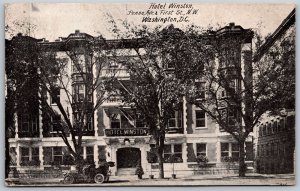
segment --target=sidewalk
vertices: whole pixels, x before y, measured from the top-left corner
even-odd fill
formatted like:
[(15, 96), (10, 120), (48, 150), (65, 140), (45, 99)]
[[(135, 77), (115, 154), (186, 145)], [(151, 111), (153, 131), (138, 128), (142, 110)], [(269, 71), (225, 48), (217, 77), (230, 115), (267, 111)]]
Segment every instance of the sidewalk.
[(112, 187), (119, 186), (187, 186), (208, 185), (212, 186), (227, 185), (239, 185), (243, 186), (250, 185), (295, 185), (295, 176), (291, 174), (279, 174), (275, 175), (259, 174), (251, 173), (244, 177), (239, 177), (236, 175), (190, 175), (192, 176), (179, 177), (175, 179), (171, 179), (169, 176), (164, 179), (150, 179), (146, 176), (141, 180), (136, 177), (138, 176), (111, 176), (109, 183), (97, 184), (89, 184), (85, 183), (68, 185), (62, 183), (61, 180), (63, 179), (26, 179), (28, 180), (17, 179), (11, 180), (11, 184), (7, 179), (6, 182), (7, 186), (56, 186), (114, 186)]

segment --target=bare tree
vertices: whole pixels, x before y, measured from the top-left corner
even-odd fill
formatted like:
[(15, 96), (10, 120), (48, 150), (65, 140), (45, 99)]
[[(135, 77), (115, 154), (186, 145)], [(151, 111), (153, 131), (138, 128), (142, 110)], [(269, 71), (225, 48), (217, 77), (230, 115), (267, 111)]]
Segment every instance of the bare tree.
[(134, 57), (118, 56), (112, 57), (118, 62), (124, 65), (130, 75), (130, 85), (125, 85), (122, 81), (117, 78), (116, 82), (122, 84), (118, 90), (121, 94), (125, 106), (130, 106), (140, 117), (148, 127), (152, 138), (155, 142), (155, 147), (153, 150), (157, 157), (159, 166), (159, 178), (164, 178), (164, 169), (163, 165), (165, 160), (163, 156), (166, 133), (171, 132), (171, 118), (177, 116), (176, 127), (176, 133), (183, 133), (182, 116), (182, 106), (185, 93), (186, 84), (190, 81), (189, 71), (181, 69), (185, 67), (196, 73), (209, 53), (201, 43), (205, 43), (207, 39), (198, 38), (199, 32), (194, 30), (194, 26), (188, 27), (185, 32), (176, 28), (172, 25), (165, 28), (158, 27), (153, 30), (145, 26), (132, 26), (125, 22), (123, 27), (127, 29), (125, 33), (120, 33), (113, 20), (114, 25), (113, 30), (122, 43), (124, 43), (129, 40), (135, 44), (129, 49), (124, 50), (123, 55), (127, 55), (126, 51), (133, 51)]
[(93, 125), (94, 113), (97, 109), (109, 96), (107, 92), (111, 86), (111, 83), (115, 74), (113, 71), (107, 71), (108, 64), (106, 56), (109, 54), (109, 49), (106, 49), (105, 41), (102, 37), (97, 39), (86, 40), (83, 42), (74, 42), (68, 46), (64, 51), (59, 51), (55, 45), (39, 44), (39, 49), (38, 60), (36, 60), (36, 65), (38, 69), (40, 88), (40, 97), (41, 107), (46, 116), (52, 120), (52, 125), (54, 129), (64, 141), (74, 159), (77, 166), (80, 171), (83, 165), (82, 150), (82, 140), (83, 136), (94, 136), (94, 130)]
[[(252, 42), (253, 32), (249, 31), (239, 35), (216, 40), (210, 47), (213, 53), (210, 61), (206, 62), (200, 75), (191, 75), (194, 80), (187, 87), (187, 97), (189, 102), (194, 104), (203, 110), (213, 119), (218, 123), (221, 129), (231, 134), (239, 144), (239, 176), (245, 176), (246, 169), (245, 160), (245, 141), (254, 128), (260, 121), (262, 116), (266, 114), (278, 114), (285, 108), (294, 108), (295, 82), (295, 73), (294, 69), (295, 59), (295, 33), (288, 38), (284, 39), (279, 45), (273, 45), (273, 48), (264, 52), (265, 56), (261, 61), (252, 62)], [(260, 47), (261, 37), (256, 34), (255, 37), (256, 47)], [(201, 82), (204, 82), (201, 86)]]

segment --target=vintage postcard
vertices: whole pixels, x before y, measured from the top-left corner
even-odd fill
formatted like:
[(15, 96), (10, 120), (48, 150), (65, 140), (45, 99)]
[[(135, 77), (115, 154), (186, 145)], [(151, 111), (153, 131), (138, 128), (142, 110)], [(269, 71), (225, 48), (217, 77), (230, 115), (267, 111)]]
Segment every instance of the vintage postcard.
[(5, 186), (138, 186), (265, 185), (295, 185), (295, 33), (295, 4), (203, 4), (197, 3), (81, 4), (32, 4), (5, 4), (5, 147), (6, 153)]

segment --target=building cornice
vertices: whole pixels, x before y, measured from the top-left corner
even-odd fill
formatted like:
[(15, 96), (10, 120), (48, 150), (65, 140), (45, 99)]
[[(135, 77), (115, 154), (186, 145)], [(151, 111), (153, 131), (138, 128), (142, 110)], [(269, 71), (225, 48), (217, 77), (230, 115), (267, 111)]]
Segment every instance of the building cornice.
[(258, 49), (255, 55), (254, 56), (253, 61), (256, 62), (260, 60), (260, 59), (264, 54), (276, 41), (278, 39), (295, 23), (295, 7), (291, 12), (282, 22), (278, 27), (273, 33), (270, 37), (267, 38), (265, 43), (261, 46)]

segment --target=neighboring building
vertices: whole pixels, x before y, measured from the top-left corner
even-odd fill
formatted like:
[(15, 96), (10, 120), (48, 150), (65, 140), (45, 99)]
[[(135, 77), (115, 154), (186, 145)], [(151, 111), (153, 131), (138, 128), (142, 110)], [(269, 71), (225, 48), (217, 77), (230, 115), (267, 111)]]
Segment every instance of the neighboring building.
[(256, 148), (256, 170), (258, 173), (271, 174), (294, 173), (295, 137), (295, 111), (289, 111), (285, 115), (273, 117), (267, 117), (258, 125), (256, 133), (257, 134), (255, 142)]
[[(147, 128), (133, 113), (130, 108), (123, 107), (119, 96), (115, 95), (103, 103), (92, 115), (87, 134), (83, 138), (83, 158), (95, 162), (97, 167), (101, 161), (116, 161), (116, 166), (112, 168), (112, 174), (117, 175), (134, 175), (136, 165), (140, 161), (146, 174), (150, 174), (150, 171), (157, 173), (158, 163), (147, 161), (153, 143)], [(181, 108), (173, 113), (173, 118), (170, 119), (165, 142), (164, 159), (174, 153), (180, 160), (175, 165), (176, 174), (180, 175), (202, 173), (216, 174), (229, 172), (227, 162), (223, 161), (224, 157), (232, 157), (236, 162), (239, 155), (239, 148), (237, 143), (231, 135), (225, 132), (204, 112), (200, 109), (183, 101)], [(11, 152), (11, 159), (16, 159), (9, 165), (20, 171), (33, 170), (51, 170), (56, 168), (71, 169), (67, 159), (70, 155), (66, 146), (55, 130), (55, 121), (60, 119), (52, 119), (47, 116), (42, 104), (37, 104), (41, 107), (32, 115), (26, 111), (21, 111), (16, 113), (18, 117), (14, 123), (15, 133), (9, 140), (9, 148)], [(58, 57), (64, 59), (69, 59), (65, 52), (72, 48), (77, 47), (79, 43), (90, 42), (98, 39), (87, 34), (76, 31), (67, 37), (53, 42), (42, 40), (30, 39), (43, 48), (51, 47), (55, 49)], [(248, 29), (232, 24), (214, 32), (214, 38), (218, 39), (234, 38), (240, 35), (251, 34)], [(67, 61), (72, 81), (69, 91), (75, 93), (75, 101), (85, 94), (84, 89), (76, 77), (76, 69), (72, 68), (71, 59)], [(252, 34), (242, 42), (235, 56), (242, 68), (249, 63), (244, 58), (244, 52), (251, 52)], [(125, 87), (130, 84), (130, 77), (123, 65), (117, 63), (106, 70), (117, 70), (120, 81), (120, 86)], [(246, 141), (246, 162), (250, 170), (253, 163), (253, 150), (252, 135)], [(199, 171), (196, 159), (201, 154), (208, 158), (208, 166), (205, 171)], [(173, 165), (166, 161), (164, 167), (166, 176), (170, 176)], [(26, 37), (19, 36), (7, 41), (7, 45), (22, 41)], [(86, 66), (91, 62), (91, 55), (83, 53)], [(128, 50), (135, 44), (128, 40), (128, 44), (121, 47)], [(61, 100), (67, 99), (58, 88), (57, 95)], [(237, 163), (233, 162), (231, 172), (237, 172)], [(98, 95), (93, 95), (89, 103), (93, 105)], [(45, 95), (52, 108), (57, 106), (52, 104), (49, 95)], [(106, 40), (107, 43), (119, 43), (115, 40)], [(28, 102), (26, 107), (30, 108), (32, 102)], [(237, 87), (240, 83), (236, 81), (234, 86)], [(226, 70), (224, 64), (221, 70)], [(35, 103), (41, 103), (37, 99)]]
[[(265, 115), (260, 123), (254, 128), (255, 136), (254, 144), (255, 146), (255, 161), (256, 171), (259, 173), (273, 174), (284, 173), (294, 173), (295, 161), (295, 112), (293, 107), (295, 103), (292, 100), (291, 103), (287, 105), (286, 111), (283, 112), (282, 115), (274, 116), (269, 116)], [(254, 62), (264, 64), (264, 62), (274, 62), (274, 58), (271, 57), (269, 53), (273, 51), (279, 53), (278, 57), (284, 58), (286, 67), (294, 67), (293, 62), (295, 63), (295, 37), (296, 33), (295, 22), (295, 8), (280, 25), (275, 31), (257, 51), (254, 57)], [(288, 87), (295, 90), (295, 83)], [(295, 94), (289, 96), (295, 96)], [(284, 44), (289, 43), (291, 44)]]

